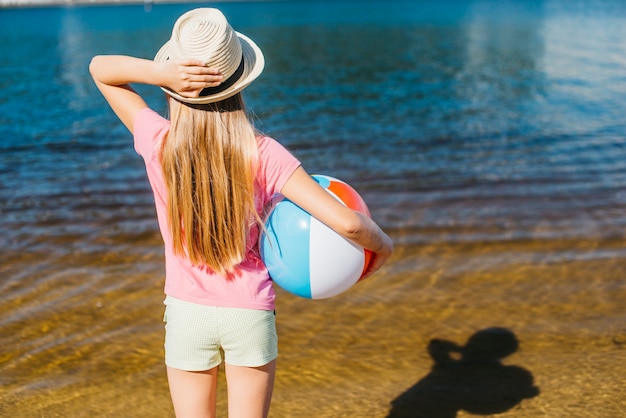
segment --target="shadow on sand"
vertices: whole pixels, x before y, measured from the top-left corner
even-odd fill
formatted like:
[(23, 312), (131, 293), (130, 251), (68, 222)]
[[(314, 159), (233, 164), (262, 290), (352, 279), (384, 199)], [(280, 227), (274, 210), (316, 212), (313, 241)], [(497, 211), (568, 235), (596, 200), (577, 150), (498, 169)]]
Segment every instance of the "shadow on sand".
[(428, 351), (434, 362), (432, 370), (412, 387), (392, 401), (392, 408), (387, 418), (455, 418), (459, 411), (463, 410), (473, 414), (482, 415), (502, 413), (518, 405), (523, 399), (535, 397), (539, 394), (539, 390), (533, 383), (533, 375), (523, 367), (502, 365), (501, 360), (515, 352), (518, 347), (518, 340), (512, 332), (503, 328), (487, 328), (472, 335), (463, 347), (449, 341), (437, 339), (430, 340)]

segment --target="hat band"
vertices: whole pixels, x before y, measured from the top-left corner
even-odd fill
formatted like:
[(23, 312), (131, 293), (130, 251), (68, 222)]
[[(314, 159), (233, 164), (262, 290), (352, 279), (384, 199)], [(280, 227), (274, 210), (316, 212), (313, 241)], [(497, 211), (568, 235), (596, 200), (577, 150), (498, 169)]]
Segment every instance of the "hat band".
[(239, 80), (243, 73), (245, 68), (243, 55), (241, 61), (236, 71), (228, 78), (219, 85), (214, 87), (209, 87), (204, 89), (200, 92), (199, 97), (209, 96), (220, 93), (226, 90)]

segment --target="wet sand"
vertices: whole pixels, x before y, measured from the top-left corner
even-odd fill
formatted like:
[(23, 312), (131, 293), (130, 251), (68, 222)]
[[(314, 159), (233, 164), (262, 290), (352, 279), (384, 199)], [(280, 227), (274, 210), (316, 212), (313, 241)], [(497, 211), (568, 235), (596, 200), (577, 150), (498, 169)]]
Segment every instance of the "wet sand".
[[(515, 242), (496, 244), (399, 246), (391, 262), (378, 275), (335, 298), (319, 301), (302, 300), (280, 291), (277, 309), (281, 353), (271, 417), (427, 417), (432, 418), (476, 416), (523, 417), (619, 417), (625, 409), (626, 341), (625, 282), (626, 261), (622, 242)], [(128, 251), (115, 247), (92, 253), (77, 253), (54, 259), (45, 254), (2, 254), (1, 274), (12, 279), (2, 285), (0, 332), (0, 415), (8, 417), (173, 417), (162, 360), (162, 270), (158, 236), (149, 233), (136, 242), (142, 250)], [(219, 409), (225, 418), (225, 382), (221, 380)]]

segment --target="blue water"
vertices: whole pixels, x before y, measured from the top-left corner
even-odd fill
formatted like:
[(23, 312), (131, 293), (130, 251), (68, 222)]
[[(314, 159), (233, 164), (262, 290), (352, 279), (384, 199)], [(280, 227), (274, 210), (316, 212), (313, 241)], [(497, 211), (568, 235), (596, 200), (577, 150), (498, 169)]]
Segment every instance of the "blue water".
[[(370, 200), (373, 213), (386, 229), (446, 228), (490, 230), (494, 238), (532, 235), (538, 224), (549, 236), (623, 235), (626, 169), (626, 24), (626, 4), (620, 1), (482, 1), (421, 2), (392, 0), (386, 1), (329, 1), (226, 3), (220, 5), (235, 27), (258, 41), (267, 56), (267, 71), (248, 91), (248, 101), (259, 118), (259, 126), (289, 147), (311, 172), (331, 174), (349, 181)], [(95, 89), (86, 70), (91, 56), (103, 53), (128, 53), (150, 58), (168, 36), (173, 21), (182, 12), (197, 5), (87, 7), (0, 10), (0, 212), (5, 248), (22, 249), (33, 245), (33, 236), (89, 233), (94, 220), (123, 228), (124, 220), (149, 218), (151, 203), (140, 160), (134, 155), (130, 139)], [(156, 108), (164, 110), (159, 89), (142, 89)], [(402, 235), (409, 241), (420, 241), (420, 233)], [(452, 239), (473, 239), (474, 234), (452, 235)], [(154, 228), (147, 220), (132, 228)]]

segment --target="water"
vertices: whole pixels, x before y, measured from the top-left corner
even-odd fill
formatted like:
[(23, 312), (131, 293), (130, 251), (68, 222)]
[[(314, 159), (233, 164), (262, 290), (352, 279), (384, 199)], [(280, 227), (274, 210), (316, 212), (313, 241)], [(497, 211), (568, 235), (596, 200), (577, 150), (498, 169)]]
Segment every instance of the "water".
[[(429, 2), (391, 0), (385, 2), (344, 0), (218, 3), (235, 28), (253, 38), (262, 47), (268, 63), (264, 75), (247, 90), (247, 100), (259, 119), (259, 127), (289, 147), (311, 172), (330, 174), (350, 182), (366, 198), (374, 218), (397, 242), (396, 256), (378, 277), (341, 297), (314, 305), (282, 294), (279, 302), (282, 360), (274, 406), (277, 416), (306, 416), (306, 405), (316, 405), (319, 416), (384, 416), (392, 401), (428, 372), (431, 360), (426, 351), (429, 338), (455, 339), (459, 344), (486, 326), (500, 325), (511, 329), (528, 349), (521, 361), (544, 384), (553, 388), (524, 403), (530, 416), (616, 416), (623, 392), (611, 374), (626, 342), (624, 323), (626, 208), (626, 4), (616, 0), (459, 1)], [(196, 5), (175, 5), (0, 9), (0, 307), (0, 412), (26, 416), (109, 416), (152, 416), (169, 407), (161, 363), (162, 259), (152, 200), (142, 163), (132, 149), (132, 140), (98, 94), (86, 70), (91, 56), (104, 53), (132, 54), (151, 58), (168, 36), (176, 16)], [(596, 412), (562, 401), (566, 394), (595, 405), (584, 384), (568, 386), (573, 376), (560, 383), (556, 375), (590, 356), (596, 360), (586, 379), (609, 398)], [(139, 87), (153, 107), (164, 111), (161, 91)], [(575, 342), (587, 348), (569, 359), (563, 345), (554, 345), (554, 336), (567, 347)], [(380, 360), (374, 342), (379, 340), (394, 360)], [(361, 390), (369, 378), (380, 388), (375, 396)], [(323, 380), (344, 391), (314, 389)], [(127, 412), (134, 398), (152, 401)], [(301, 348), (302, 340), (311, 342), (311, 352)]]

